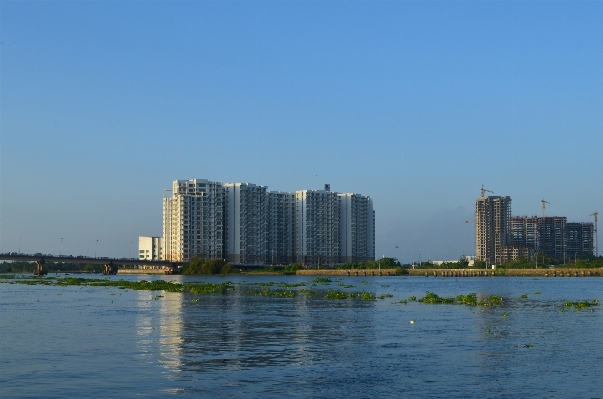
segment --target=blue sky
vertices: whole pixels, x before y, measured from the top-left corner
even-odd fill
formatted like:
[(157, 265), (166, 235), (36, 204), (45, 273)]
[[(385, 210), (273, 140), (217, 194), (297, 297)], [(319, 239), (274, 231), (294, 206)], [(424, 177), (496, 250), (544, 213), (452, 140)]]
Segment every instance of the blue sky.
[(318, 189), (329, 182), (333, 190), (373, 196), (377, 215), (377, 254), (411, 260), (452, 259), (474, 251), (474, 228), (463, 221), (473, 219), (474, 205), (481, 183), (499, 195), (512, 196), (514, 214), (539, 214), (541, 198), (548, 200), (547, 215), (565, 215), (572, 221), (593, 221), (589, 214), (603, 209), (603, 23), (603, 2), (486, 2), (375, 2), (84, 2), (0, 1), (0, 252), (21, 251), (94, 255), (122, 257), (135, 252), (138, 235), (161, 235), (161, 193), (174, 179), (205, 178), (216, 181), (257, 183), (276, 190)]

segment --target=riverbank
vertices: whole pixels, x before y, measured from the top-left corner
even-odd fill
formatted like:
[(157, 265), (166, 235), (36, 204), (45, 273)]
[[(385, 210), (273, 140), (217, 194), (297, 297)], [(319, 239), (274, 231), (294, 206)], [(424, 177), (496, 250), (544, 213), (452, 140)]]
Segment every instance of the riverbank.
[(394, 276), (398, 274), (398, 269), (317, 269), (307, 269), (303, 270), (297, 270), (296, 275), (317, 275), (340, 276), (356, 276), (360, 277), (373, 276)]
[(166, 274), (166, 270), (162, 269), (120, 269), (122, 268), (118, 269), (118, 274), (129, 274), (150, 275), (154, 275), (159, 274), (164, 275)]
[(495, 269), (497, 270), (487, 269), (478, 270), (474, 269), (409, 269), (402, 272), (405, 274), (417, 276), (452, 277), (468, 277), (491, 276), (510, 276), (519, 277), (523, 276), (528, 277), (536, 276), (547, 277), (589, 277), (603, 276), (603, 269), (599, 268), (556, 268), (552, 269), (548, 268), (534, 269), (502, 269)]

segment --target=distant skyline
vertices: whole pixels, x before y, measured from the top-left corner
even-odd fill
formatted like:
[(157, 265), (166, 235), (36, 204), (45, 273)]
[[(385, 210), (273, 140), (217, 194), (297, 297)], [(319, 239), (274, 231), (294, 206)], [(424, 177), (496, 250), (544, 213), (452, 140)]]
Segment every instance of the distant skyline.
[(594, 210), (603, 211), (603, 73), (603, 2), (170, 2), (36, 2), (0, 1), (0, 252), (16, 251), (33, 252), (124, 257), (137, 248), (138, 236), (161, 235), (163, 189), (169, 189), (173, 180), (195, 178), (266, 185), (272, 190), (320, 189), (329, 182), (333, 191), (358, 193), (373, 197), (376, 214), (376, 257), (391, 256), (407, 263), (421, 259), (455, 259), (475, 251), (473, 220), (475, 202), (482, 184), (496, 195), (511, 196), (513, 215), (541, 215), (541, 198), (547, 199), (547, 215), (567, 216), (568, 221), (591, 222)]

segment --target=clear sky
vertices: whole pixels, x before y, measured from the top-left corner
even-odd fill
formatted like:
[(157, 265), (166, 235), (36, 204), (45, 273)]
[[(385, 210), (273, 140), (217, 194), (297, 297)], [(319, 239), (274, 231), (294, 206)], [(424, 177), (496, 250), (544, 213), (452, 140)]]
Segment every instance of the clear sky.
[(540, 214), (540, 199), (548, 200), (547, 215), (566, 215), (570, 221), (593, 221), (589, 214), (603, 210), (603, 1), (592, 1), (332, 2), (76, 1), (0, 1), (0, 251), (37, 252), (124, 257), (136, 253), (138, 235), (161, 235), (163, 189), (170, 188), (172, 180), (195, 178), (266, 185), (272, 190), (319, 189), (330, 182), (332, 190), (373, 196), (377, 218), (377, 255), (393, 256), (408, 262), (419, 259), (454, 259), (474, 251), (474, 226), (464, 221), (474, 219), (474, 205), (482, 183), (496, 195), (511, 195), (514, 214)]

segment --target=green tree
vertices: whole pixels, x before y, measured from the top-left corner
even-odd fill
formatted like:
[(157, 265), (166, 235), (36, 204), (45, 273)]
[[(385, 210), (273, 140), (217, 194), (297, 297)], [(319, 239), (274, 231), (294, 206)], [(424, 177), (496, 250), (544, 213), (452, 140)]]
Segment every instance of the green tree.
[(206, 260), (195, 257), (188, 264), (184, 266), (183, 270), (183, 274), (190, 275), (209, 275), (222, 274), (233, 273), (234, 271), (231, 265), (227, 262), (221, 259), (206, 259)]

